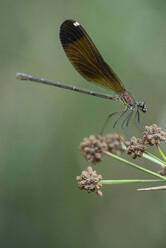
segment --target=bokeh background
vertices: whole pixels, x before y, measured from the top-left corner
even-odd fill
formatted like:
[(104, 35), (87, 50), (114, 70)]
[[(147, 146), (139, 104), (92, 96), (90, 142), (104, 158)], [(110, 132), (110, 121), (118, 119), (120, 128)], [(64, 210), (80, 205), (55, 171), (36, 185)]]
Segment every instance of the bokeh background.
[[(165, 228), (166, 201), (165, 192), (137, 193), (136, 188), (140, 185), (114, 186), (103, 186), (103, 197), (79, 191), (75, 179), (89, 164), (81, 156), (79, 150), (80, 141), (91, 134), (97, 134), (102, 126), (107, 115), (111, 112), (121, 110), (122, 106), (117, 103), (64, 90), (30, 82), (21, 82), (15, 78), (16, 72), (23, 72), (89, 89), (105, 92), (81, 78), (68, 61), (61, 46), (59, 39), (59, 26), (66, 19), (75, 19), (83, 25), (106, 60), (112, 67), (124, 83), (127, 89), (139, 100), (145, 100), (148, 106), (148, 113), (142, 117), (145, 124), (156, 123), (165, 130), (166, 112), (166, 17), (166, 1), (160, 0), (105, 0), (101, 1), (77, 0), (37, 0), (0, 0), (0, 131), (0, 239), (1, 247), (22, 247), (26, 248), (49, 247), (80, 247), (152, 247), (166, 247)], [(104, 179), (149, 178), (113, 160), (105, 158), (103, 162), (95, 167), (98, 173), (102, 174)], [(136, 135), (140, 137), (141, 133), (132, 124), (125, 134), (119, 129), (117, 131), (126, 136)], [(158, 167), (138, 158), (137, 163), (158, 171)], [(114, 132), (111, 122), (105, 132)]]

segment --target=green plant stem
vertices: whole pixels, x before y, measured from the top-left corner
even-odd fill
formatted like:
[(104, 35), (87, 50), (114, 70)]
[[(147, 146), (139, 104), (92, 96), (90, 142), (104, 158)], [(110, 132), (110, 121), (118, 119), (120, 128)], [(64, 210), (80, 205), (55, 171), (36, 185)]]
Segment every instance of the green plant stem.
[(165, 161), (166, 161), (166, 157), (162, 150), (158, 145), (157, 148), (160, 154), (164, 160)]
[(129, 166), (141, 171), (145, 173), (161, 179), (165, 181), (166, 181), (166, 177), (160, 175), (150, 170), (144, 168), (138, 165), (118, 156), (107, 151), (104, 151), (105, 154), (110, 157), (120, 161)]
[(166, 166), (166, 162), (162, 160), (153, 154), (149, 152), (146, 151), (143, 153), (143, 157), (149, 160), (162, 166)]
[(161, 180), (136, 180), (138, 179), (134, 180), (127, 179), (123, 180), (102, 180), (98, 183), (105, 184), (123, 184), (138, 183), (145, 183), (164, 182), (164, 181), (160, 179)]

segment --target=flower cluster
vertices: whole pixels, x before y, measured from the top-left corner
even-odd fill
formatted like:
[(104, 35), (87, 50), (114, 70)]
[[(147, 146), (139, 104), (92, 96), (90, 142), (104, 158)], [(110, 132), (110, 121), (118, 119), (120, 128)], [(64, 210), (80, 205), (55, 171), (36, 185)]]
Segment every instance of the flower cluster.
[(123, 147), (122, 149), (124, 142), (124, 141), (123, 137), (116, 133), (114, 134), (110, 134), (106, 135), (105, 139), (105, 143), (106, 141), (108, 151), (112, 153), (117, 155), (121, 155), (121, 152), (123, 152)]
[[(149, 126), (145, 126), (145, 130), (143, 133), (143, 138), (137, 138), (133, 136), (129, 141), (124, 141), (124, 138), (117, 133), (113, 134), (109, 134), (104, 137), (97, 135), (92, 135), (88, 138), (84, 138), (80, 145), (80, 150), (82, 154), (90, 163), (94, 164), (98, 163), (103, 160), (103, 155), (108, 153), (108, 152), (119, 156), (123, 152), (129, 155), (134, 159), (138, 157), (142, 157), (148, 145), (156, 145), (158, 146), (161, 142), (165, 140), (165, 133), (155, 124)], [(95, 171), (89, 166), (86, 171), (83, 171), (81, 175), (77, 177), (78, 185), (79, 189), (88, 191), (88, 193), (92, 192), (96, 192), (100, 197), (102, 194), (101, 190), (102, 185), (99, 181), (102, 179), (101, 175), (97, 175), (96, 171)], [(162, 175), (166, 175), (166, 168), (159, 172)]]
[(137, 138), (133, 136), (130, 141), (125, 142), (126, 148), (126, 153), (130, 155), (132, 155), (130, 156), (134, 159), (138, 157), (142, 157), (143, 153), (146, 149), (146, 147), (142, 139), (138, 138)]
[(147, 144), (152, 145), (150, 146), (154, 145), (158, 145), (162, 142), (160, 141), (165, 141), (165, 135), (166, 135), (164, 131), (160, 130), (162, 129), (160, 128), (155, 124), (154, 124), (150, 126), (145, 126), (145, 131), (143, 133), (144, 143)]
[(98, 162), (102, 161), (103, 151), (107, 150), (107, 146), (105, 142), (104, 138), (98, 135), (94, 136), (95, 135), (92, 135), (88, 138), (84, 138), (80, 145), (80, 150), (83, 156), (86, 157), (87, 161), (92, 163), (95, 164)]
[(81, 190), (85, 190), (89, 193), (92, 192), (96, 192), (96, 194), (102, 196), (102, 191), (101, 193), (100, 189), (102, 186), (103, 185), (99, 183), (102, 178), (102, 176), (97, 174), (96, 171), (93, 170), (92, 167), (88, 167), (86, 171), (82, 171), (81, 175), (76, 178), (78, 182), (78, 188)]
[(118, 134), (114, 133), (116, 134), (110, 134), (105, 137), (100, 137), (102, 136), (96, 135), (97, 136), (92, 135), (88, 138), (84, 138), (80, 145), (80, 150), (83, 156), (90, 162), (94, 164), (95, 164), (101, 161), (105, 151), (108, 151), (118, 155), (120, 155), (122, 151), (123, 151), (122, 146), (124, 143), (123, 137), (122, 137)]

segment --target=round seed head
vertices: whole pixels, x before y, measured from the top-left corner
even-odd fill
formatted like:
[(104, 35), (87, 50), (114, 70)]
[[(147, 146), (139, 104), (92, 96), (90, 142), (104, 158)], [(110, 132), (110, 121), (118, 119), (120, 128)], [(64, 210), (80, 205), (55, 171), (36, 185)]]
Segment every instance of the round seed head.
[(162, 142), (160, 141), (165, 141), (165, 132), (155, 124), (154, 124), (150, 126), (145, 126), (145, 131), (143, 133), (144, 143), (147, 144), (152, 145), (150, 146), (154, 145), (158, 145)]
[(126, 147), (127, 149), (126, 148), (126, 153), (128, 154), (134, 159), (138, 157), (142, 157), (143, 153), (146, 149), (146, 145), (145, 147), (143, 140), (139, 138), (137, 138), (133, 136), (130, 141), (125, 142)]
[(96, 171), (93, 170), (92, 167), (88, 167), (87, 170), (83, 171), (79, 177), (78, 175), (76, 179), (78, 183), (78, 188), (81, 190), (86, 190), (88, 193), (95, 192), (97, 195), (102, 196), (102, 194), (101, 190), (100, 190), (102, 186), (103, 185), (98, 182), (102, 179), (102, 176), (97, 174)]
[(105, 137), (105, 141), (108, 147), (108, 151), (117, 155), (120, 155), (123, 150), (122, 147), (123, 143), (124, 145), (124, 141), (123, 137), (116, 133), (114, 134), (109, 134)]
[(161, 175), (164, 176), (166, 176), (166, 166), (161, 167), (161, 170), (157, 172)]
[(98, 135), (94, 136), (95, 135), (92, 135), (88, 138), (84, 138), (80, 145), (80, 150), (82, 154), (88, 161), (89, 162), (95, 164), (101, 161), (103, 156), (103, 151), (107, 150), (107, 145), (104, 138)]

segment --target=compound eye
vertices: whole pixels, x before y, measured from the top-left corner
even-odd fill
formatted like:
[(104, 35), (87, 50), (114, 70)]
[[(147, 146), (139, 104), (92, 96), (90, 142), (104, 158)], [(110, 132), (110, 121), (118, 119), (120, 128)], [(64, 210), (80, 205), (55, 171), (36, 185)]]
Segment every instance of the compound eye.
[(145, 104), (142, 110), (144, 111), (142, 112), (147, 112), (147, 108)]

